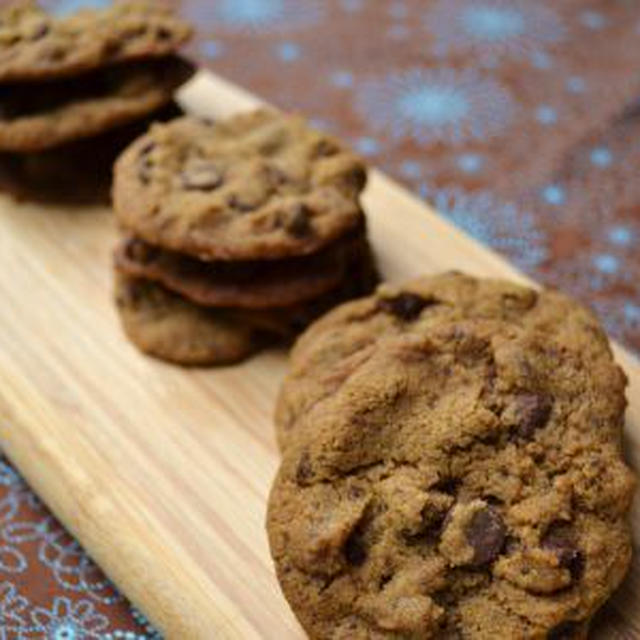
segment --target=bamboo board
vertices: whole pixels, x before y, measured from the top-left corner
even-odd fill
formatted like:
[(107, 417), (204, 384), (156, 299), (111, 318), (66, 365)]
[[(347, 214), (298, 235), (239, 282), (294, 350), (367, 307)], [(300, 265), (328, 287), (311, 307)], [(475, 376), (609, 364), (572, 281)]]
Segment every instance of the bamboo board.
[[(271, 564), (263, 525), (266, 496), (278, 462), (270, 414), (286, 365), (285, 353), (271, 351), (233, 368), (187, 371), (143, 357), (123, 338), (111, 299), (110, 253), (115, 241), (115, 228), (108, 209), (66, 209), (15, 203), (2, 195), (0, 209), (0, 444), (39, 494), (132, 601), (171, 639), (246, 638), (299, 638), (304, 637), (280, 593)], [(397, 281), (419, 274), (454, 268), (480, 275), (525, 279), (504, 261), (462, 234), (389, 179), (374, 172), (365, 196), (372, 241), (385, 278)], [(183, 91), (181, 99), (192, 110), (215, 118), (257, 105), (257, 98), (203, 71)], [(636, 561), (628, 581), (599, 619), (595, 638), (640, 638), (640, 564)], [(640, 458), (640, 365), (619, 348), (616, 355), (630, 377), (627, 450), (637, 469)], [(636, 536), (640, 535), (640, 511), (635, 510)]]

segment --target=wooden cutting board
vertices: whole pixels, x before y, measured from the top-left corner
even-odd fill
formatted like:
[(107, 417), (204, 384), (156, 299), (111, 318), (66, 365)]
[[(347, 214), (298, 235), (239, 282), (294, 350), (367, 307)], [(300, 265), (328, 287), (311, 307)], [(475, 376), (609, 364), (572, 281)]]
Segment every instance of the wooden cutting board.
[[(304, 637), (280, 593), (271, 564), (263, 525), (267, 492), (278, 462), (271, 419), (274, 400), (286, 367), (285, 353), (271, 350), (237, 367), (206, 370), (184, 370), (144, 357), (123, 338), (111, 299), (110, 253), (116, 239), (110, 211), (99, 208), (58, 208), (15, 203), (2, 195), (0, 203), (0, 444), (39, 494), (129, 598), (171, 639), (244, 638), (297, 638)], [(365, 196), (372, 241), (385, 277), (396, 281), (424, 273), (456, 268), (476, 274), (525, 280), (511, 266), (455, 229), (388, 178), (374, 172)], [(257, 99), (204, 71), (183, 92), (182, 101), (192, 110), (215, 118), (257, 105)], [(640, 564), (636, 561), (628, 581), (599, 620), (597, 638), (640, 638)], [(634, 464), (640, 459), (640, 365), (619, 348), (616, 355), (630, 377), (626, 451)], [(636, 509), (636, 539), (640, 533), (640, 512)]]

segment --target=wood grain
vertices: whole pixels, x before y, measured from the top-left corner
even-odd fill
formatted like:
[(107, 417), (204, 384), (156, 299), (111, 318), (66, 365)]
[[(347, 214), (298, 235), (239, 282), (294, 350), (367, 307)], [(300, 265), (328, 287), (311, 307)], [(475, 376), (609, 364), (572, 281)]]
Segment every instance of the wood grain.
[[(36, 490), (125, 593), (172, 639), (244, 638), (302, 638), (302, 634), (279, 591), (269, 557), (263, 524), (266, 496), (278, 462), (271, 420), (273, 401), (286, 366), (285, 353), (270, 351), (240, 366), (216, 370), (183, 370), (143, 357), (122, 336), (111, 298), (110, 254), (116, 235), (110, 211), (98, 208), (60, 208), (17, 204), (2, 196), (0, 206), (0, 443)], [(375, 172), (365, 195), (373, 243), (385, 277), (398, 281), (418, 274), (454, 268), (481, 275), (526, 279), (509, 265), (456, 230), (388, 178)], [(219, 78), (203, 72), (183, 91), (182, 100), (193, 110), (208, 116), (223, 116), (256, 105), (256, 99)], [(640, 638), (640, 568), (637, 563), (623, 588), (599, 619), (596, 638)], [(640, 365), (620, 348), (615, 351), (630, 378), (626, 449), (637, 469), (640, 455)]]

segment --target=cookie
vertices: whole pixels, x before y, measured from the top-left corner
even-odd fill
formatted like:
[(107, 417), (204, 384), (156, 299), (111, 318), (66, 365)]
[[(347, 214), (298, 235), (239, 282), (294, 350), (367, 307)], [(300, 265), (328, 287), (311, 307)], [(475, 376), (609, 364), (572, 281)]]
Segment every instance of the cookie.
[(38, 81), (83, 73), (114, 63), (152, 57), (161, 57), (170, 54), (191, 37), (192, 29), (188, 24), (174, 16), (158, 2), (116, 2), (113, 7), (102, 10), (82, 10), (73, 15), (56, 19), (42, 10), (33, 2), (19, 0), (0, 9), (0, 82)]
[(336, 288), (345, 276), (352, 257), (366, 241), (362, 231), (358, 230), (316, 254), (301, 258), (292, 258), (276, 261), (201, 261), (176, 252), (164, 250), (132, 237), (124, 239), (116, 250), (115, 258), (116, 268), (125, 274), (159, 282), (167, 288), (199, 304), (207, 306), (227, 306), (258, 309), (286, 307), (316, 298)]
[(181, 58), (171, 57), (163, 59), (110, 67), (79, 79), (67, 80), (37, 85), (25, 84), (7, 85), (1, 89), (6, 95), (0, 106), (0, 151), (23, 152), (33, 152), (48, 149), (76, 139), (93, 136), (112, 128), (140, 118), (170, 102), (176, 89), (188, 79), (193, 72), (193, 66)]
[(594, 349), (608, 353), (608, 342), (596, 319), (584, 309), (560, 294), (550, 291), (540, 294), (531, 289), (503, 281), (478, 279), (455, 272), (420, 278), (399, 286), (382, 284), (374, 296), (350, 302), (335, 309), (316, 322), (298, 339), (290, 358), (290, 372), (281, 390), (276, 409), (276, 420), (279, 444), (284, 447), (299, 418), (307, 413), (324, 398), (334, 393), (357, 366), (372, 354), (380, 338), (405, 334), (418, 329), (427, 331), (441, 323), (478, 318), (491, 318), (516, 323), (557, 336), (558, 340), (580, 340), (586, 352), (591, 353)]
[(0, 191), (8, 192), (15, 200), (74, 205), (109, 204), (112, 170), (113, 163), (121, 151), (134, 139), (147, 130), (151, 122), (169, 120), (183, 113), (176, 103), (171, 103), (141, 119), (131, 122), (88, 139), (80, 139), (42, 152), (26, 154), (0, 154)]
[(181, 365), (196, 366), (228, 364), (239, 362), (260, 349), (265, 344), (265, 334), (255, 327), (238, 322), (236, 318), (220, 310), (199, 307), (171, 293), (154, 283), (123, 276), (116, 278), (116, 302), (124, 331), (132, 342), (142, 351), (158, 358)]
[[(333, 353), (340, 349), (342, 331), (362, 322), (365, 339), (348, 354), (327, 356), (332, 368), (325, 376), (325, 395), (317, 398), (297, 420), (299, 432), (289, 443), (269, 499), (267, 526), (271, 550), (285, 596), (311, 638), (355, 639), (386, 638), (550, 639), (586, 637), (590, 619), (622, 581), (631, 559), (631, 539), (627, 516), (634, 490), (634, 477), (621, 456), (626, 377), (614, 363), (604, 334), (591, 314), (559, 294), (459, 276), (420, 279), (402, 288), (386, 289), (373, 298), (347, 305), (309, 331), (293, 360), (316, 353), (307, 342), (312, 332)], [(368, 333), (389, 328), (374, 341)]]
[(113, 195), (115, 212), (119, 223), (127, 231), (151, 244), (206, 260), (262, 260), (307, 255), (320, 250), (363, 224), (363, 214), (357, 199), (366, 181), (365, 167), (361, 161), (334, 139), (308, 128), (302, 119), (260, 109), (215, 124), (189, 117), (155, 127), (125, 151), (116, 164)]

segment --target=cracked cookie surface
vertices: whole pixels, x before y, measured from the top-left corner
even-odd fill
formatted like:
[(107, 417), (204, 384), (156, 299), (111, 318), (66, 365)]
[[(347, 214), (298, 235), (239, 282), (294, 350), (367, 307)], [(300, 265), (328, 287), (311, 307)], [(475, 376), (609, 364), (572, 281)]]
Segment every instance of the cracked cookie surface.
[(305, 255), (316, 252), (363, 224), (363, 214), (357, 199), (366, 181), (365, 167), (361, 161), (334, 139), (308, 128), (303, 119), (260, 109), (215, 124), (189, 117), (155, 127), (125, 151), (115, 166), (114, 207), (118, 221), (124, 229), (149, 243), (207, 260), (264, 260)]
[(132, 1), (121, 1), (104, 10), (84, 9), (72, 15), (60, 18), (52, 17), (29, 0), (17, 0), (0, 9), (0, 82), (31, 81), (74, 75), (118, 62), (169, 55), (190, 38), (193, 29), (187, 24), (174, 16), (158, 2)]
[(193, 66), (181, 58), (174, 56), (162, 59), (109, 67), (83, 77), (81, 81), (74, 79), (36, 85), (27, 84), (5, 85), (0, 90), (7, 94), (0, 105), (0, 151), (23, 152), (42, 151), (74, 140), (92, 136), (143, 117), (171, 102), (175, 90), (193, 74)]
[(590, 618), (621, 582), (631, 559), (631, 539), (627, 517), (636, 481), (621, 457), (626, 378), (612, 358), (607, 339), (592, 315), (559, 293), (535, 291), (507, 283), (449, 274), (415, 281), (401, 287), (382, 287), (376, 296), (344, 305), (311, 327), (294, 350), (292, 370), (280, 401), (279, 420), (290, 419), (282, 466), (270, 495), (267, 522), (271, 550), (284, 594), (311, 638), (354, 639), (412, 638), (535, 639), (586, 638)]

